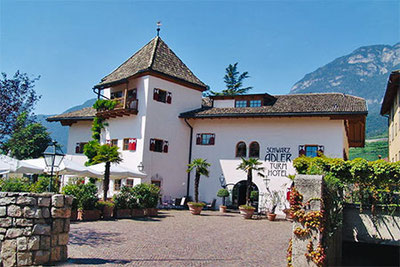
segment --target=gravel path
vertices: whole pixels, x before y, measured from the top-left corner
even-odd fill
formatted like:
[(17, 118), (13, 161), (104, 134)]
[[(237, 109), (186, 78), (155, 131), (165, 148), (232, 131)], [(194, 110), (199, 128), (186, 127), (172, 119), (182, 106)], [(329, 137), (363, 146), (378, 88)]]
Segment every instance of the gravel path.
[(230, 213), (224, 214), (211, 211), (203, 211), (201, 216), (193, 216), (187, 211), (162, 211), (159, 218), (148, 219), (84, 222), (71, 224), (70, 241), (68, 248), (69, 256), (69, 261), (61, 266), (201, 266), (286, 266), (286, 251), (292, 228), (291, 223), (283, 220), (272, 222), (265, 219), (257, 220), (244, 220), (237, 214)]

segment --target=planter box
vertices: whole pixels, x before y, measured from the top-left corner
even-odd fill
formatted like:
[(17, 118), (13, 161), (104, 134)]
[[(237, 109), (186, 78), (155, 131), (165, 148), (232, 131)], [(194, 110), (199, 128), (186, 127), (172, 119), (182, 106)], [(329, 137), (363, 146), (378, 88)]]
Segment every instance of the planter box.
[(71, 212), (70, 221), (77, 221), (78, 219), (78, 211), (76, 210), (72, 210)]
[(251, 219), (254, 213), (255, 209), (247, 209), (239, 208), (240, 212), (240, 215), (245, 219)]
[(78, 213), (78, 220), (85, 221), (90, 221), (99, 220), (101, 215), (101, 211), (99, 210), (79, 210)]
[(142, 209), (132, 209), (131, 212), (131, 216), (135, 218), (142, 217), (146, 216), (145, 215), (145, 211)]
[(110, 207), (106, 206), (103, 208), (102, 215), (103, 219), (111, 219), (113, 216), (114, 207)]
[(131, 209), (117, 209), (115, 213), (115, 217), (120, 219), (123, 218), (130, 218), (132, 217), (131, 213)]
[(151, 217), (155, 217), (158, 216), (158, 209), (156, 208), (146, 208), (144, 211), (145, 216)]

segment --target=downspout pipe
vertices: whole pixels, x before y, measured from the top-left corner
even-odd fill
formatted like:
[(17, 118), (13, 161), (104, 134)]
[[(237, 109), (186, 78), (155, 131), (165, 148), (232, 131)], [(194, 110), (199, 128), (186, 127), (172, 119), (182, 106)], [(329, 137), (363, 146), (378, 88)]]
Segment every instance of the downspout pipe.
[[(186, 118), (184, 120), (186, 124), (187, 124), (190, 129), (190, 136), (189, 149), (188, 164), (190, 164), (192, 160), (192, 152), (193, 134), (193, 128), (188, 122)], [(187, 175), (187, 189), (186, 196), (187, 200), (189, 199), (190, 181), (190, 172), (188, 172)]]

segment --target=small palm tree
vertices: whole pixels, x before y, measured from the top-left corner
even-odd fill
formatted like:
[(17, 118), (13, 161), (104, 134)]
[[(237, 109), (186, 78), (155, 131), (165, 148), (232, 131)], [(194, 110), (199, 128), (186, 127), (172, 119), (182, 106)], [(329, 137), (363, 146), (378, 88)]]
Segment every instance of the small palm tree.
[(118, 163), (122, 161), (122, 157), (121, 159), (120, 154), (118, 151), (118, 147), (114, 146), (104, 145), (100, 145), (97, 149), (97, 155), (93, 157), (92, 162), (92, 164), (105, 163), (105, 168), (103, 184), (103, 200), (106, 201), (109, 188), (110, 176), (110, 171), (111, 163)]
[(238, 165), (237, 169), (245, 171), (247, 174), (247, 180), (246, 201), (246, 205), (250, 205), (250, 198), (252, 183), (252, 172), (257, 170), (257, 174), (262, 177), (264, 177), (264, 175), (260, 172), (266, 170), (264, 169), (266, 168), (259, 166), (263, 164), (256, 158), (250, 158), (247, 160), (243, 158), (242, 157), (242, 162)]
[(199, 158), (198, 159), (194, 159), (191, 164), (188, 165), (188, 167), (187, 172), (191, 172), (194, 168), (196, 170), (195, 174), (194, 193), (195, 201), (196, 203), (200, 201), (198, 201), (199, 188), (199, 184), (201, 175), (208, 177), (209, 176), (209, 172), (208, 167), (210, 167), (212, 165), (209, 163), (205, 161), (207, 160)]

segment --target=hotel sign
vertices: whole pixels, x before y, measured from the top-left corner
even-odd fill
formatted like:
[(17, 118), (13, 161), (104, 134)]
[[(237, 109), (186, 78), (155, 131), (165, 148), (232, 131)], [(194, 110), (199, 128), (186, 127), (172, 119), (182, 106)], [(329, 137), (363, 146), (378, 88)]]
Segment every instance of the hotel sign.
[(292, 158), (291, 147), (267, 147), (266, 150), (265, 162), (268, 163), (267, 166), (266, 175), (268, 176), (281, 177), (287, 177), (288, 175), (288, 164), (290, 164), (291, 166)]

